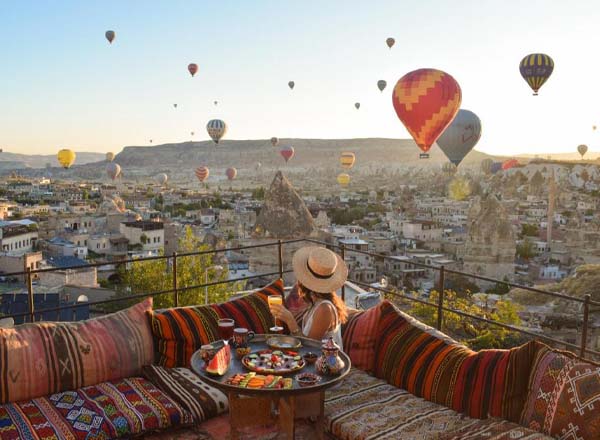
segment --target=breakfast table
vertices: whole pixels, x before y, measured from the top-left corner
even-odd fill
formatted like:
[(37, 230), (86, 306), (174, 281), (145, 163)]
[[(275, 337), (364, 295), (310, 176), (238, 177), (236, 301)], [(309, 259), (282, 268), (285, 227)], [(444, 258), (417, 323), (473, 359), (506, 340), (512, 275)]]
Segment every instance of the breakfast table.
[[(231, 358), (228, 370), (221, 376), (208, 373), (200, 349), (193, 354), (191, 360), (191, 368), (203, 381), (227, 394), (229, 402), (229, 413), (232, 439), (240, 439), (240, 430), (250, 427), (270, 425), (277, 421), (280, 430), (289, 439), (294, 439), (296, 417), (316, 416), (317, 438), (324, 439), (324, 396), (325, 390), (339, 383), (349, 372), (351, 365), (349, 357), (340, 350), (338, 355), (346, 365), (337, 375), (327, 375), (318, 373), (314, 362), (307, 362), (310, 357), (309, 352), (320, 357), (322, 342), (304, 337), (291, 338), (279, 335), (261, 335), (257, 334), (248, 344), (246, 357), (238, 358), (235, 348), (231, 347)], [(283, 374), (271, 371), (263, 373), (253, 368), (258, 357), (269, 350), (291, 353), (290, 359), (302, 359), (298, 361), (291, 361), (295, 371)], [(254, 375), (269, 376), (271, 381), (280, 386), (255, 388)], [(318, 378), (317, 383), (305, 383), (301, 378)], [(271, 348), (266, 341), (273, 343), (272, 337), (282, 344)], [(286, 341), (294, 341), (302, 344), (298, 347), (287, 346)], [(215, 348), (222, 347), (223, 342), (215, 342)], [(248, 378), (240, 383), (240, 378)], [(249, 385), (247, 380), (253, 380)]]

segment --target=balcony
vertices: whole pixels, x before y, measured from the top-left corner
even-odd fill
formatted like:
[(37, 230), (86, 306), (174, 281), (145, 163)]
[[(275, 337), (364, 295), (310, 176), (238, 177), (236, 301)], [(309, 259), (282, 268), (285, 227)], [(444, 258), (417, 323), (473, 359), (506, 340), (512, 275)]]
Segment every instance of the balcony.
[[(464, 327), (476, 325), (486, 328), (497, 328), (522, 336), (518, 341), (540, 340), (551, 346), (577, 353), (575, 358), (592, 362), (600, 359), (600, 354), (591, 337), (594, 330), (593, 313), (600, 309), (600, 303), (591, 299), (589, 295), (582, 298), (576, 298), (555, 292), (550, 292), (513, 283), (470, 274), (440, 266), (433, 266), (411, 261), (412, 267), (436, 272), (437, 288), (426, 297), (388, 287), (380, 283), (372, 284), (354, 280), (353, 284), (368, 290), (379, 292), (381, 296), (401, 310), (429, 310), (434, 329), (430, 329), (399, 311), (399, 315), (414, 328), (445, 341), (449, 338), (438, 332), (450, 331), (456, 322), (464, 323)], [(209, 298), (216, 301), (237, 298), (244, 292), (237, 291), (246, 287), (243, 283), (260, 280), (269, 281), (275, 278), (282, 278), (292, 273), (289, 262), (285, 261), (285, 247), (300, 244), (322, 245), (330, 248), (346, 259), (359, 255), (393, 263), (395, 258), (357, 249), (348, 249), (344, 246), (307, 239), (269, 242), (262, 244), (183, 253), (139, 259), (122, 260), (115, 263), (116, 267), (128, 273), (134, 273), (145, 264), (156, 264), (164, 274), (169, 286), (149, 291), (142, 291), (134, 286), (129, 286), (117, 297), (94, 301), (81, 301), (49, 307), (37, 299), (42, 294), (32, 281), (41, 274), (58, 270), (81, 269), (80, 265), (73, 267), (34, 269), (6, 274), (7, 277), (22, 276), (26, 279), (27, 299), (20, 305), (26, 309), (17, 313), (5, 313), (2, 317), (4, 322), (11, 318), (17, 321), (35, 322), (55, 316), (59, 319), (67, 313), (71, 316), (86, 316), (89, 310), (90, 314), (101, 315), (116, 311), (140, 302), (149, 297), (162, 307), (178, 307), (191, 305), (190, 298)], [(494, 314), (478, 315), (465, 308), (454, 308), (454, 293), (448, 287), (448, 277), (460, 276), (526, 290), (534, 294), (572, 304), (581, 311), (579, 316), (572, 317), (578, 330), (575, 336), (567, 335), (562, 339), (537, 331), (533, 328), (510, 324), (494, 319)], [(270, 248), (277, 257), (272, 271), (234, 278), (219, 278), (212, 258), (221, 258), (228, 252), (238, 252), (247, 255), (257, 248)], [(350, 377), (367, 387), (379, 390), (374, 394), (365, 394), (374, 406), (372, 411), (385, 411), (389, 404), (378, 400), (389, 393), (390, 402), (400, 399), (419, 399), (419, 405), (424, 405), (423, 410), (435, 412), (439, 403), (427, 398), (428, 391), (412, 389), (413, 383), (392, 385), (391, 375), (386, 382), (369, 375), (360, 376), (354, 369)], [(326, 410), (343, 413), (345, 406), (356, 403), (353, 399), (354, 388), (342, 388), (325, 396)], [(327, 421), (329, 434), (336, 438), (353, 438), (352, 428), (332, 417)], [(197, 259), (205, 270), (205, 276), (192, 278), (182, 272), (186, 259)], [(227, 419), (217, 418), (201, 424), (216, 438), (227, 429)], [(490, 422), (476, 422), (486, 424), (484, 429), (504, 429), (513, 435), (511, 430), (520, 429), (512, 425), (498, 427)], [(186, 438), (183, 430), (177, 433), (152, 435), (146, 438)], [(223, 285), (235, 286), (224, 296), (212, 295), (214, 289)], [(300, 423), (299, 432), (308, 432), (315, 427), (306, 421), (305, 426)], [(255, 438), (272, 435), (272, 431), (254, 431)], [(456, 438), (461, 438), (460, 431), (466, 427), (456, 425)], [(98, 268), (106, 263), (88, 264), (85, 268)], [(440, 414), (428, 422), (441, 422), (444, 416)], [(339, 291), (343, 300), (346, 296), (346, 286)], [(475, 419), (488, 414), (468, 413)], [(462, 416), (458, 416), (451, 423), (458, 423)], [(359, 311), (352, 311), (352, 316), (359, 316)], [(11, 349), (4, 353), (11, 357)], [(494, 396), (488, 396), (489, 401), (494, 401)], [(80, 307), (83, 313), (76, 313)], [(476, 353), (469, 351), (469, 357)]]

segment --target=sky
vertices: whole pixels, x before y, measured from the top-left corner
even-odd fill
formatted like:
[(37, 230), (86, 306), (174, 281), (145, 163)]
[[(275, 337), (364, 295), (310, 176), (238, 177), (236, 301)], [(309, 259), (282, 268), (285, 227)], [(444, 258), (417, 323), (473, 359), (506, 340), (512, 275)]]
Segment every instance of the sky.
[[(208, 139), (205, 128), (208, 119), (221, 118), (228, 123), (228, 139), (310, 138), (410, 137), (393, 110), (391, 94), (396, 81), (409, 71), (425, 66), (450, 72), (462, 88), (462, 107), (473, 111), (482, 119), (483, 135), (476, 149), (490, 154), (542, 154), (574, 151), (578, 144), (587, 143), (592, 151), (600, 150), (600, 130), (592, 132), (592, 125), (600, 126), (599, 47), (600, 2), (596, 0), (503, 0), (369, 0), (215, 0), (37, 1), (31, 0), (3, 1), (0, 10), (0, 147), (6, 151), (30, 154), (51, 154), (64, 147), (78, 151), (117, 152), (127, 146), (189, 141), (193, 130), (195, 141)], [(522, 56), (534, 52), (548, 53), (555, 61), (554, 73), (535, 98), (518, 71)], [(103, 35), (109, 28), (116, 32), (116, 40), (110, 46)], [(187, 64), (196, 62), (200, 69), (193, 79), (187, 71)], [(389, 87), (381, 94), (375, 85), (379, 79), (386, 79)], [(391, 35), (397, 43), (390, 51), (384, 41)], [(297, 84), (292, 92), (286, 85), (291, 79)]]

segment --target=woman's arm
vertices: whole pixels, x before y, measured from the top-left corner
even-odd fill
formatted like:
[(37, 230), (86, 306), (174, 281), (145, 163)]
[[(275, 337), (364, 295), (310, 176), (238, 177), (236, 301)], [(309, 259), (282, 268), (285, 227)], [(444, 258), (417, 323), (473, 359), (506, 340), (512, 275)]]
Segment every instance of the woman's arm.
[[(305, 336), (320, 341), (328, 330), (330, 330), (334, 328), (336, 324), (336, 316), (332, 305), (326, 303), (322, 303), (315, 309), (312, 321), (312, 325), (308, 332)], [(295, 335), (302, 336), (302, 330), (298, 325), (292, 313), (282, 305), (276, 304), (269, 306), (274, 317), (284, 322), (287, 326), (291, 334)]]

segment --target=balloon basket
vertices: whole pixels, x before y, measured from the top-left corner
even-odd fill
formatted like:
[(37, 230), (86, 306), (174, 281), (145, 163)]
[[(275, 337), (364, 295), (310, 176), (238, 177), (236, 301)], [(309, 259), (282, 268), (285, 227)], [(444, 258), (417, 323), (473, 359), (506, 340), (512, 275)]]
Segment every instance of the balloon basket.
[(429, 159), (430, 155), (427, 153), (423, 153), (419, 154), (419, 159)]

